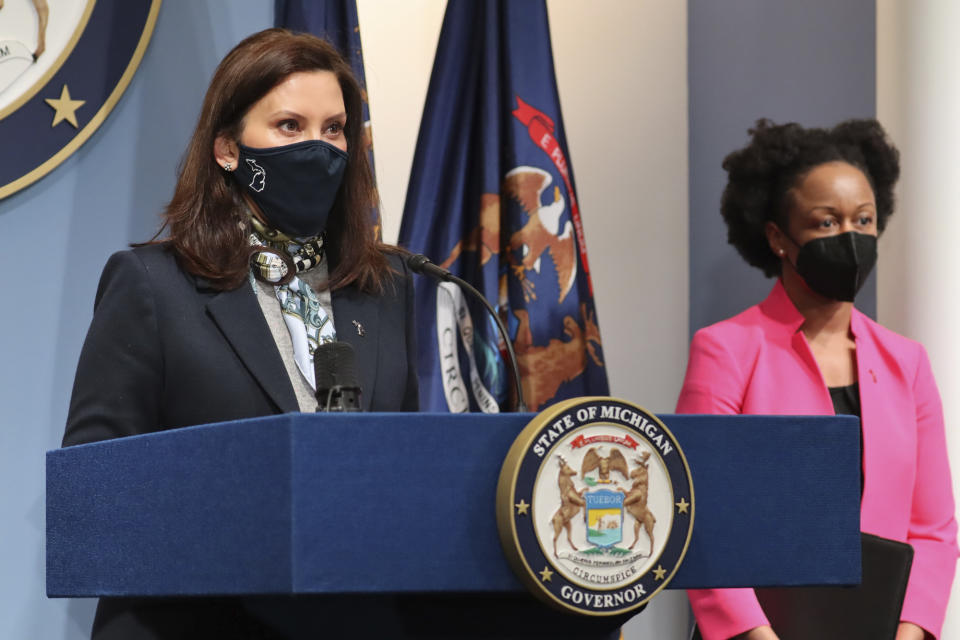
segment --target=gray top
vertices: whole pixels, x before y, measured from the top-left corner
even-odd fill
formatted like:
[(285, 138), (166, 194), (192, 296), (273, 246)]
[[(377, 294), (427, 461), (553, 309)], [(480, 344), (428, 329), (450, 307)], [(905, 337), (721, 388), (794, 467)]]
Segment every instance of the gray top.
[[(274, 286), (255, 280), (254, 290), (262, 311), (272, 334), (295, 392), (300, 412), (315, 412), (317, 405), (314, 390), (302, 375), (294, 359), (292, 341), (282, 315), (279, 300), (277, 299)], [(334, 322), (331, 293), (326, 284), (328, 273), (326, 260), (322, 260), (317, 266), (297, 275), (313, 289), (321, 306), (328, 315), (331, 321)]]

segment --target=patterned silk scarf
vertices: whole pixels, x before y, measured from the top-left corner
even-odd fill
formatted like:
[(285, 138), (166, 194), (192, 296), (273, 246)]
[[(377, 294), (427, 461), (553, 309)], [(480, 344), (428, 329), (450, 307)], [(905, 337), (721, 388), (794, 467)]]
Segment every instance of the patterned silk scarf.
[[(258, 229), (250, 233), (249, 241), (252, 247), (265, 247), (263, 251), (251, 250), (251, 283), (256, 290), (255, 279), (272, 284), (281, 307), (282, 316), (291, 338), (294, 359), (300, 372), (312, 388), (316, 388), (313, 360), (313, 353), (319, 344), (337, 341), (335, 329), (329, 316), (320, 303), (316, 294), (308, 284), (294, 274), (287, 280), (291, 265), (299, 273), (318, 264), (322, 259), (322, 239), (311, 239), (303, 242), (283, 236), (266, 240)], [(278, 252), (284, 252), (290, 261), (285, 260)]]

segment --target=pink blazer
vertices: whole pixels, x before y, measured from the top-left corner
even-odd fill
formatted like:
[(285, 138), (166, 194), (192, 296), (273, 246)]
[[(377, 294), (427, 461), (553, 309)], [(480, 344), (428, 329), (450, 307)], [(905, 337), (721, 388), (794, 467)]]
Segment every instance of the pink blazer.
[[(925, 350), (920, 344), (887, 330), (854, 309), (850, 328), (855, 338), (864, 446), (864, 489), (861, 508), (862, 531), (910, 543), (916, 552), (901, 617), (939, 636), (958, 557), (957, 529), (940, 399)], [(677, 413), (833, 415), (831, 397), (800, 326), (803, 320), (779, 280), (766, 300), (729, 319), (697, 331), (692, 341), (687, 371), (677, 407)], [(724, 640), (767, 622), (752, 589), (690, 590), (689, 597), (704, 640)]]

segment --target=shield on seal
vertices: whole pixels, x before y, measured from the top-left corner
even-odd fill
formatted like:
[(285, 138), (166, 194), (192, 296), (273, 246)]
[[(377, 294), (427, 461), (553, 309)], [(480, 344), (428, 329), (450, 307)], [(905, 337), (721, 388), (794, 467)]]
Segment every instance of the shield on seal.
[(600, 548), (611, 547), (622, 540), (623, 506), (624, 494), (606, 489), (585, 493), (584, 498), (586, 505), (585, 514), (587, 529), (587, 541)]

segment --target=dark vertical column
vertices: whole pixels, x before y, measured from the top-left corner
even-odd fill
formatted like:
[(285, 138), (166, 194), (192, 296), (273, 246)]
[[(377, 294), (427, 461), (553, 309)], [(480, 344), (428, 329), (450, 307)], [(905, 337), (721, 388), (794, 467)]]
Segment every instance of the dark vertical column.
[[(828, 126), (847, 118), (875, 116), (876, 71), (875, 34), (876, 17), (875, 0), (803, 0), (688, 0), (688, 27), (690, 243), (690, 332), (730, 316), (763, 299), (774, 282), (744, 262), (726, 240), (726, 229), (718, 209), (726, 175), (720, 165), (725, 155), (747, 142), (747, 130), (761, 116), (778, 123), (794, 121), (806, 126)], [(876, 301), (875, 277), (871, 277), (858, 298), (857, 307), (875, 317)]]

